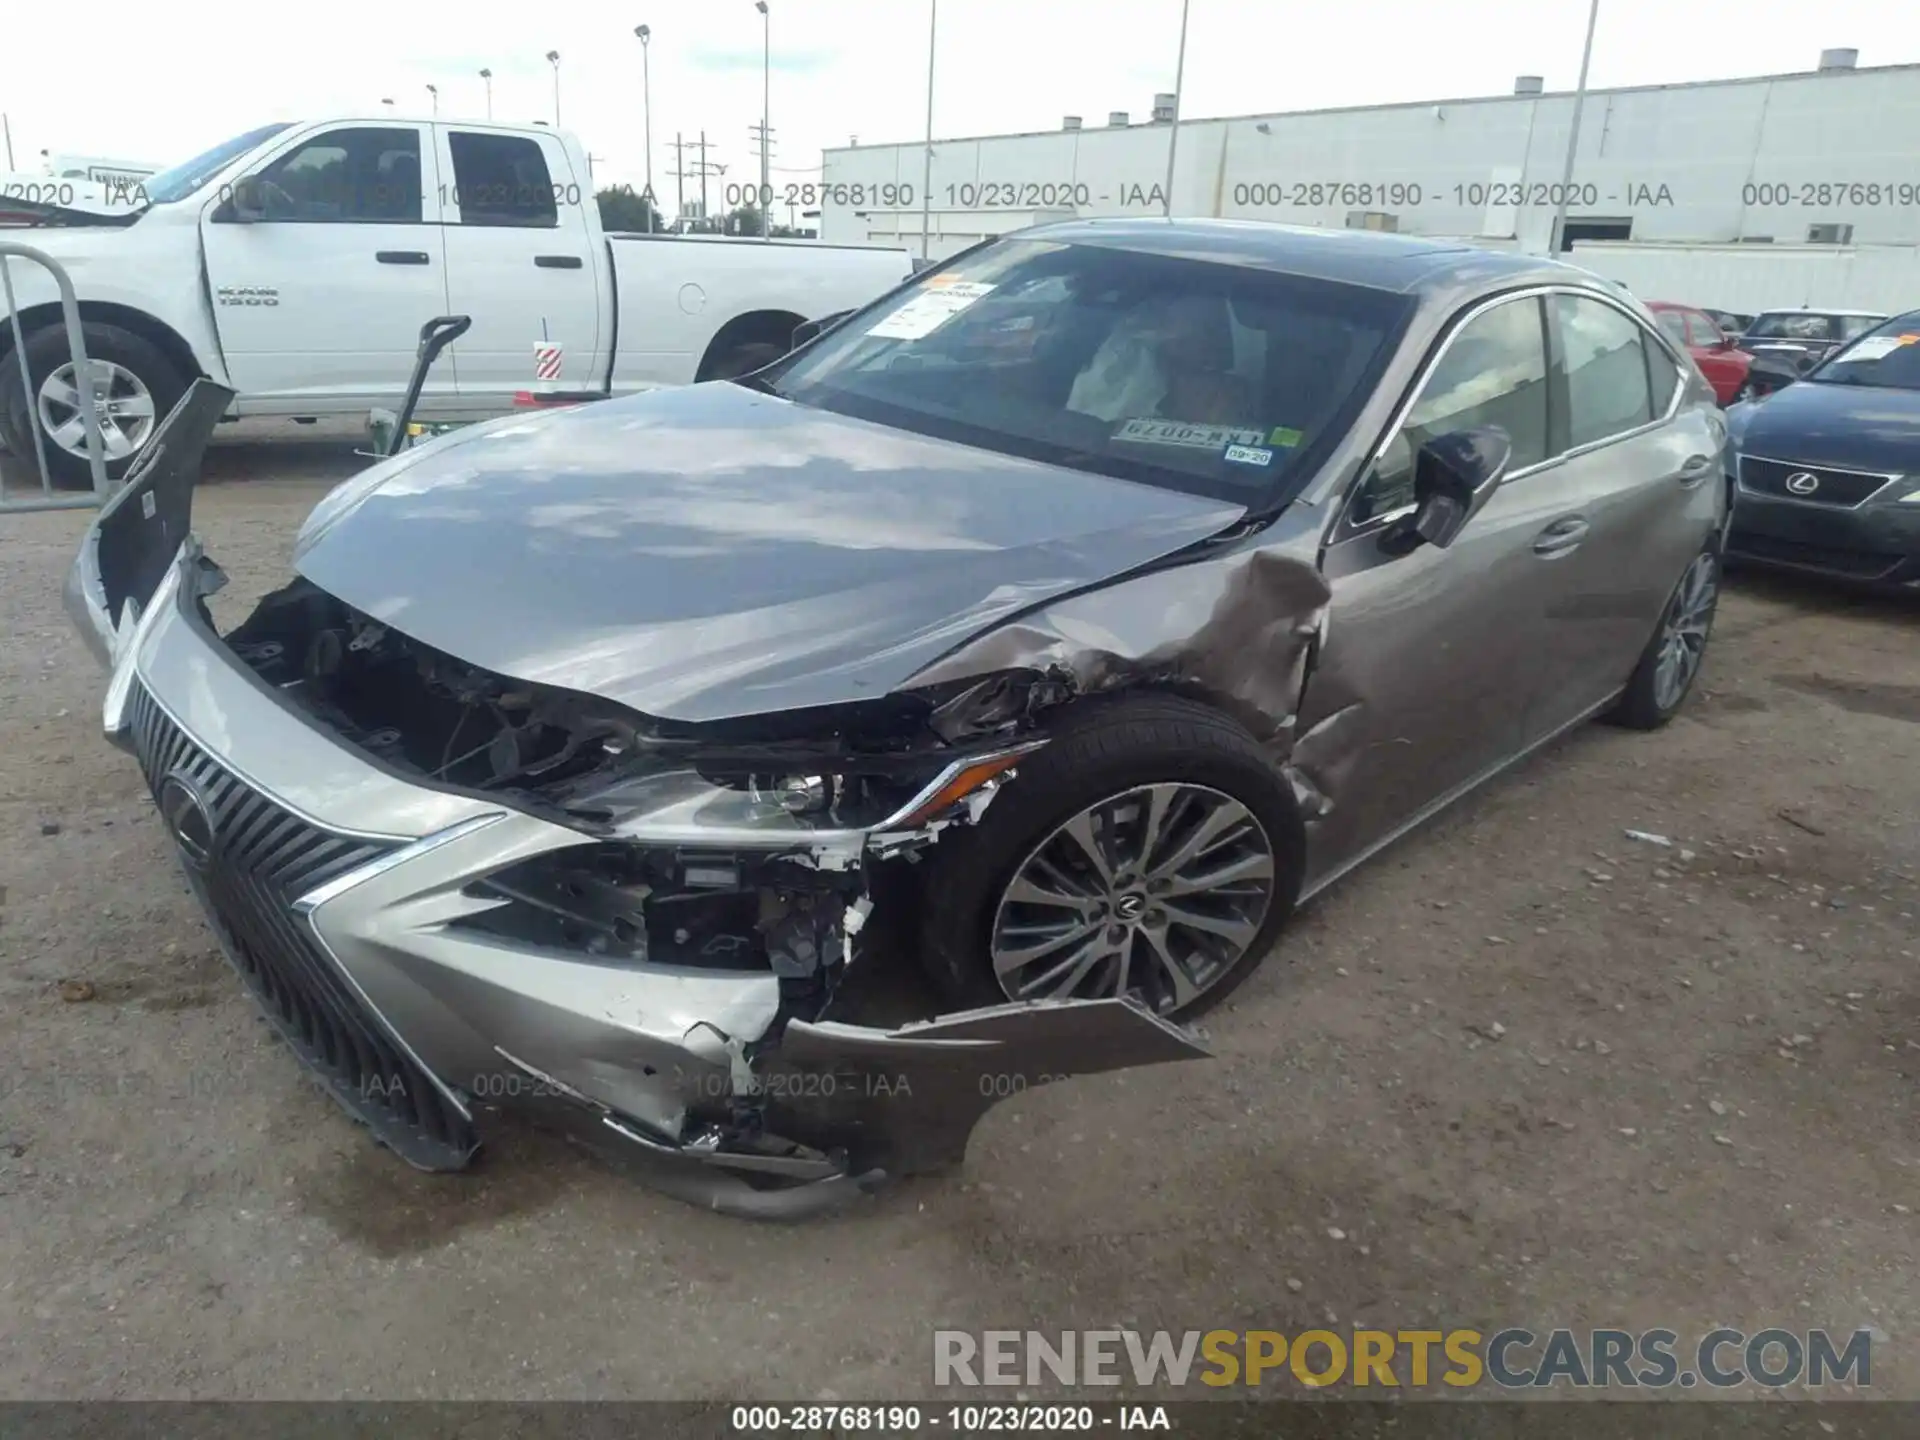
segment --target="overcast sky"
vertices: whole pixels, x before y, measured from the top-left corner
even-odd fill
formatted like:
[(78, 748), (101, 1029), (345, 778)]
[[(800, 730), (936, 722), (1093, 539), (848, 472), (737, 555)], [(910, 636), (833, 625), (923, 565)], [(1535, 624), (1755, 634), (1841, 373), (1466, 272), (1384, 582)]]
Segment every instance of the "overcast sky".
[[(427, 83), (438, 84), (444, 117), (484, 114), (482, 67), (492, 68), (496, 119), (553, 119), (553, 73), (544, 53), (559, 50), (561, 121), (586, 141), (600, 182), (643, 179), (641, 48), (632, 27), (650, 24), (654, 184), (670, 209), (675, 131), (692, 140), (703, 127), (727, 181), (758, 178), (747, 131), (761, 112), (762, 22), (750, 0), (548, 0), (544, 3), (341, 0), (298, 6), (205, 0), (179, 5), (93, 0), (80, 8), (14, 4), (0, 23), (0, 107), (10, 118), (16, 169), (38, 170), (41, 150), (171, 163), (267, 120), (378, 112), (388, 96), (401, 112), (428, 113)], [(1192, 0), (1182, 114), (1191, 117), (1505, 93), (1518, 73), (1542, 74), (1549, 90), (1573, 87), (1589, 5), (1583, 0), (1344, 0)], [(1181, 0), (938, 0), (935, 137), (1054, 128), (1070, 112), (1098, 125), (1113, 108), (1145, 120), (1154, 91), (1173, 90)], [(929, 0), (770, 0), (775, 179), (792, 182), (819, 168), (821, 147), (914, 139), (924, 132)], [(1876, 0), (1602, 0), (1590, 85), (1648, 84), (1812, 69), (1822, 47), (1856, 47), (1862, 66), (1920, 62), (1920, 4)]]

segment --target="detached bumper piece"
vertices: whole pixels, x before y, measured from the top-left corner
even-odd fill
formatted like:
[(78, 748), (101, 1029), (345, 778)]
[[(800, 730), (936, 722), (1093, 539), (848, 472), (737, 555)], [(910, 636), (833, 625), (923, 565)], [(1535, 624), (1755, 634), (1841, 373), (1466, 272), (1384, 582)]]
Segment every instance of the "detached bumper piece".
[(407, 1162), (424, 1170), (457, 1170), (467, 1163), (480, 1143), (469, 1117), (406, 1052), (369, 1010), (293, 904), (302, 894), (397, 847), (320, 830), (247, 786), (194, 743), (143, 688), (134, 688), (129, 712), (135, 752), (159, 810), (180, 839), (182, 868), (230, 962), (251, 990), (268, 1019), (343, 1107)]

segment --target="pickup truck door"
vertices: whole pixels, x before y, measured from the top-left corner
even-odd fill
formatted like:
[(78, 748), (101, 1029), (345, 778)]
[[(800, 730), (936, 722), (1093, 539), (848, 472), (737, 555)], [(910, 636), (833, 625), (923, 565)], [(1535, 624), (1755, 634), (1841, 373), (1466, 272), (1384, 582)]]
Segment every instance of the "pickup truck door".
[(609, 264), (591, 206), (595, 204), (590, 178), (574, 174), (567, 150), (558, 137), (473, 125), (436, 125), (441, 174), (449, 177), (441, 193), (451, 312), (471, 315), (474, 324), (453, 347), (461, 399), (508, 403), (515, 392), (536, 387), (535, 344), (545, 341), (561, 344), (560, 369), (552, 389), (598, 388), (606, 374), (606, 347), (611, 341), (611, 296), (600, 291)]
[[(344, 124), (292, 139), (248, 177), (258, 182), (262, 218), (240, 219), (229, 186), (209, 203), (200, 225), (217, 334), (232, 382), (248, 410), (296, 414), (311, 401), (333, 401), (332, 407), (395, 402), (407, 389), (422, 324), (447, 311), (446, 272), (431, 126), (423, 124)], [(455, 393), (450, 365), (431, 374), (422, 399)]]

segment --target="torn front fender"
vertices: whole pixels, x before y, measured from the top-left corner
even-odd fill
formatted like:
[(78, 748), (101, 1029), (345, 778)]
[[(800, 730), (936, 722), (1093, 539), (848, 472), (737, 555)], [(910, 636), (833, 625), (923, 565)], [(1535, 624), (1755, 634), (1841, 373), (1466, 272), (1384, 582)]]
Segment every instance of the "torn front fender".
[(910, 683), (918, 688), (1016, 668), (1063, 676), (1073, 697), (1142, 686), (1158, 686), (1192, 692), (1230, 713), (1283, 763), (1291, 753), (1293, 729), (1311, 657), (1325, 626), (1331, 591), (1305, 538), (1262, 536), (1260, 544), (1203, 557), (1055, 602), (964, 645), (916, 675)]

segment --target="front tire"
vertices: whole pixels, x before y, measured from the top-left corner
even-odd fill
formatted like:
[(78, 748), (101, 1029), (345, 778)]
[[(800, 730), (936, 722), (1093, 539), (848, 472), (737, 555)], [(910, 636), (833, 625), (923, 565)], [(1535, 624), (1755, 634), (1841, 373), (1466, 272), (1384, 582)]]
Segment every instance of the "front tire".
[(1605, 719), (1627, 728), (1649, 731), (1665, 726), (1685, 703), (1703, 661), (1717, 604), (1721, 571), (1720, 542), (1717, 538), (1694, 558), (1672, 593), (1657, 630), (1639, 660), (1622, 697)]
[[(82, 398), (64, 327), (51, 325), (27, 335), (22, 352), (11, 353), (0, 367), (0, 426), (19, 455), (30, 458), (34, 452), (33, 425), (39, 426), (51, 482), (63, 489), (91, 489), (92, 473), (88, 458)], [(88, 362), (104, 392), (100, 419), (108, 479), (117, 480), (125, 474), (137, 452), (186, 389), (186, 381), (172, 361), (150, 340), (118, 326), (88, 320), (81, 325)], [(35, 402), (30, 408), (22, 383), (24, 362)]]
[(1130, 992), (1162, 1016), (1191, 1017), (1220, 1002), (1264, 960), (1298, 898), (1305, 842), (1290, 788), (1249, 734), (1217, 712), (1175, 697), (1155, 697), (1092, 704), (1066, 718), (1047, 747), (1028, 760), (975, 826), (951, 829), (932, 852), (919, 950), (931, 978), (948, 1002), (965, 1009), (1033, 999), (1099, 998)]

